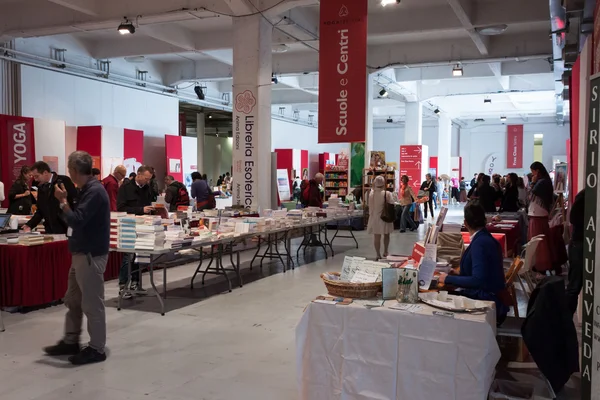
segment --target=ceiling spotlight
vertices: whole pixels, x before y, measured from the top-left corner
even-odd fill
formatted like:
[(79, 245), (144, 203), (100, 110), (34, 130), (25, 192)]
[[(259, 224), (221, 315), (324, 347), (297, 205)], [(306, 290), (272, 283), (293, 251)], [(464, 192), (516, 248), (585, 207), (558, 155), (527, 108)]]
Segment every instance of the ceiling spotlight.
[(384, 98), (388, 96), (389, 94), (386, 89), (382, 88), (379, 92), (379, 96)]
[(277, 84), (278, 83), (278, 79), (272, 72), (272, 82), (273, 84)]
[(500, 119), (501, 122), (506, 122), (507, 118), (506, 116), (501, 116)]
[(213, 117), (212, 114), (209, 114), (208, 117), (210, 119), (214, 118)]
[(118, 28), (118, 32), (123, 35), (136, 33), (135, 32), (135, 27), (125, 16), (124, 18), (124, 22), (119, 25)]
[(452, 71), (452, 76), (457, 77), (459, 77), (463, 76), (463, 68), (459, 65), (461, 64), (456, 64)]
[(194, 92), (195, 92), (199, 100), (205, 100), (205, 96), (203, 90), (203, 88), (197, 85), (194, 88)]
[(492, 100), (490, 99), (484, 99), (484, 104), (488, 105), (492, 103)]
[(385, 121), (388, 123), (393, 123), (393, 119), (391, 117), (387, 117), (389, 118)]
[(439, 108), (436, 108), (434, 111), (434, 112), (436, 115), (440, 113), (441, 111), (440, 112)]
[(400, 4), (401, 2), (401, 0), (381, 0), (381, 5), (384, 6), (394, 4)]

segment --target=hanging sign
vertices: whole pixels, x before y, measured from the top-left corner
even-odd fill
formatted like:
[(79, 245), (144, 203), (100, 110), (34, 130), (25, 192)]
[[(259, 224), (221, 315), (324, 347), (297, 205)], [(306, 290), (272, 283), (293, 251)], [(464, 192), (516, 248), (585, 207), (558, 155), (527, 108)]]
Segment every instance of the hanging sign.
[(523, 167), (523, 125), (507, 125), (507, 157), (506, 164), (508, 169), (518, 169)]
[(34, 132), (33, 123), (33, 119), (28, 118), (4, 115), (0, 115), (0, 164), (1, 174), (0, 179), (8, 189), (19, 176), (22, 166), (31, 166), (35, 161)]
[(233, 88), (234, 92), (233, 123), (233, 168), (234, 183), (232, 187), (233, 195), (233, 205), (243, 205), (246, 209), (257, 209), (258, 205), (257, 181), (258, 165), (258, 135), (256, 123), (257, 117), (257, 100), (256, 93), (258, 88), (256, 86), (238, 85)]
[(326, 0), (320, 2), (319, 77), (319, 112), (318, 143), (365, 142), (367, 87), (367, 1)]
[(486, 159), (484, 165), (484, 173), (490, 176), (491, 176), (495, 173), (494, 172), (498, 170), (499, 160), (499, 153), (491, 153)]
[(595, 274), (595, 265), (597, 261), (598, 245), (598, 196), (599, 148), (598, 144), (600, 128), (600, 76), (596, 76), (591, 81), (589, 105), (590, 109), (586, 149), (585, 188), (584, 237), (583, 290), (582, 347), (581, 375), (582, 399), (600, 400), (600, 296), (594, 296), (600, 285), (600, 274)]

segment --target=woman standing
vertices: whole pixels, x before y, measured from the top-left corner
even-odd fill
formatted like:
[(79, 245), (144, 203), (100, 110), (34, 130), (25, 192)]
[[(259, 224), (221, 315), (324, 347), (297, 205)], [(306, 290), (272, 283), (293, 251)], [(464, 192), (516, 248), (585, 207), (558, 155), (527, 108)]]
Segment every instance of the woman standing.
[(522, 177), (518, 177), (518, 183), (517, 185), (518, 191), (519, 205), (524, 208), (527, 204), (527, 190), (525, 187), (524, 180)]
[(466, 182), (464, 177), (461, 177), (461, 179), (459, 185), (459, 201), (462, 203), (466, 203), (467, 201)]
[(9, 203), (8, 213), (16, 215), (31, 215), (32, 197), (29, 186), (29, 182), (32, 178), (29, 166), (22, 166), (19, 177), (13, 184), (9, 192)]
[(402, 175), (401, 180), (399, 199), (400, 205), (402, 206), (402, 210), (400, 224), (400, 232), (404, 233), (408, 224), (410, 231), (415, 231), (417, 227), (410, 212), (410, 208), (415, 201), (416, 197), (411, 187), (408, 185), (409, 179), (407, 175)]
[(425, 192), (428, 197), (428, 201), (425, 204), (425, 210), (424, 215), (426, 220), (428, 214), (427, 212), (428, 206), (431, 213), (431, 219), (434, 220), (433, 201), (433, 196), (436, 191), (436, 185), (432, 178), (431, 174), (427, 173), (426, 176), (426, 180), (421, 184), (420, 190)]
[(393, 195), (385, 190), (385, 178), (380, 175), (375, 178), (373, 182), (373, 189), (370, 191), (368, 200), (369, 212), (368, 228), (367, 232), (374, 235), (374, 245), (377, 256), (378, 259), (382, 258), (380, 252), (381, 240), (381, 236), (384, 235), (384, 250), (383, 257), (387, 257), (389, 248), (390, 236), (394, 229), (394, 224), (385, 222), (380, 218), (386, 204), (393, 204), (394, 202)]
[(546, 235), (539, 244), (536, 253), (535, 271), (542, 272), (552, 270), (553, 266), (553, 259), (552, 246), (550, 239), (549, 217), (552, 208), (554, 194), (552, 181), (544, 165), (540, 162), (535, 161), (530, 167), (532, 175), (532, 189), (530, 193), (528, 212), (529, 219), (528, 234), (528, 241), (534, 237), (540, 235)]
[(510, 173), (506, 185), (501, 205), (500, 212), (517, 212), (520, 208), (519, 200), (518, 181), (518, 175), (515, 173)]

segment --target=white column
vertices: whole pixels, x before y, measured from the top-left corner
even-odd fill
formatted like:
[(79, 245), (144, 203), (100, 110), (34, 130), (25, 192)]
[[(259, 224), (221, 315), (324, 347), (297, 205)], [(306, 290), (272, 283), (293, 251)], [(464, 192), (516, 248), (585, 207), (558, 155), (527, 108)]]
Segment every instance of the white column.
[(271, 87), (272, 62), (271, 47), (273, 27), (258, 13), (250, 16), (233, 18), (233, 155), (233, 204), (242, 205), (249, 209), (272, 208), (271, 199)]
[[(200, 173), (205, 174), (206, 172), (204, 164), (204, 159), (205, 137), (205, 113), (197, 113), (196, 136), (197, 134), (197, 169)], [(213, 177), (208, 177), (209, 180)]]
[(422, 104), (419, 102), (406, 102), (405, 105), (405, 131), (404, 144), (417, 145), (422, 145)]
[[(450, 117), (443, 113), (439, 113), (438, 142), (438, 162), (437, 175), (439, 176), (443, 174), (451, 175), (451, 146), (452, 124)], [(435, 156), (433, 153), (429, 156)]]
[[(367, 73), (367, 92), (366, 115), (365, 138), (365, 168), (369, 168), (370, 164), (370, 152), (374, 150), (373, 147), (373, 101), (374, 83), (371, 74)], [(376, 149), (379, 150), (384, 150), (382, 149)]]
[[(20, 65), (6, 60), (0, 60), (0, 114), (19, 116), (21, 115)], [(4, 44), (7, 48), (14, 49), (14, 41)]]

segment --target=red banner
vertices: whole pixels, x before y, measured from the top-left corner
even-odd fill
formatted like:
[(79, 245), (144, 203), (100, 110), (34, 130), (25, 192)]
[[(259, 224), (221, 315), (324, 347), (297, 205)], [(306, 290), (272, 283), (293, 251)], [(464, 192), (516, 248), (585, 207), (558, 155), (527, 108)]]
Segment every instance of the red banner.
[(523, 168), (523, 125), (507, 125), (507, 159), (506, 164), (508, 169), (516, 169)]
[(16, 117), (14, 116), (0, 115), (0, 157), (1, 179), (5, 186), (5, 190), (9, 188), (19, 175), (21, 167), (26, 165), (31, 166), (35, 161), (34, 135), (33, 122), (33, 118)]
[(366, 125), (367, 75), (367, 1), (326, 0), (320, 2), (319, 77), (319, 114), (318, 143), (326, 143), (364, 142)]
[(416, 195), (417, 194), (421, 184), (422, 170), (422, 164), (423, 160), (422, 151), (423, 150), (421, 145), (402, 145), (400, 148), (400, 163), (399, 167), (400, 171), (400, 176), (407, 175), (409, 179), (409, 183)]

